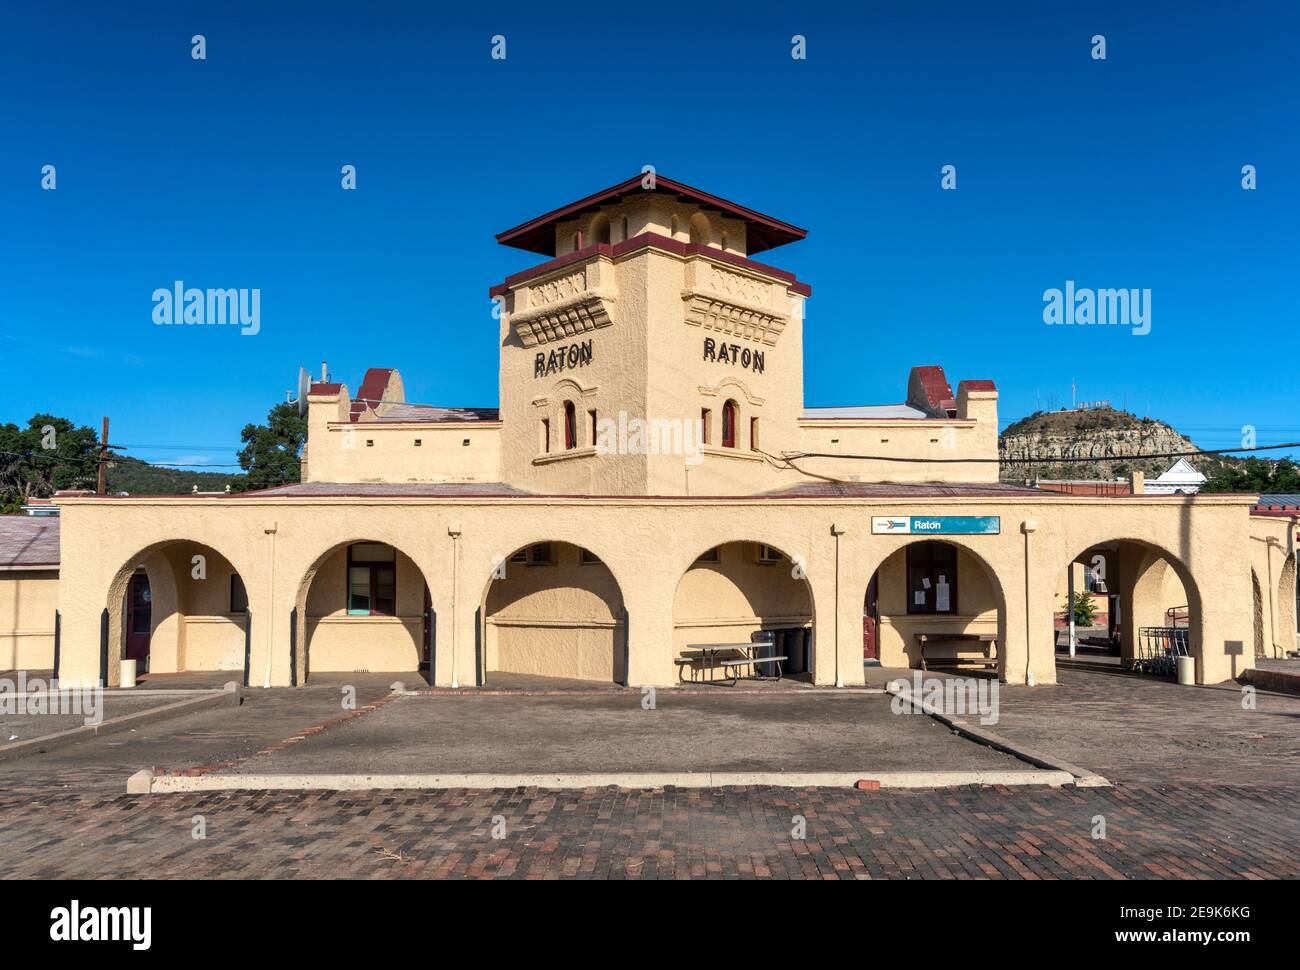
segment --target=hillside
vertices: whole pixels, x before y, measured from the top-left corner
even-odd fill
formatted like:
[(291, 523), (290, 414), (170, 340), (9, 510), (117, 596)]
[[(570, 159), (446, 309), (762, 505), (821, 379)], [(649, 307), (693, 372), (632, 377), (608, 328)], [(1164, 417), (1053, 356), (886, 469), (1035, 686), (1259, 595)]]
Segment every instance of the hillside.
[(223, 473), (154, 467), (134, 458), (120, 456), (113, 459), (107, 473), (107, 489), (110, 494), (124, 492), (134, 495), (173, 495), (190, 493), (196, 484), (200, 491), (222, 491), (237, 476)]
[[(1126, 455), (1193, 451), (1198, 447), (1192, 441), (1163, 422), (1112, 408), (1098, 408), (1089, 410), (1037, 412), (1010, 424), (999, 437), (1000, 456), (1010, 462), (1002, 466), (1001, 478), (1005, 481), (1022, 481), (1035, 478), (1113, 480), (1139, 470), (1151, 479), (1166, 470), (1176, 459), (1170, 458), (1136, 461)], [(1216, 457), (1190, 458), (1191, 464), (1207, 476), (1212, 476), (1233, 460)], [(1097, 461), (1061, 462), (1062, 458), (1091, 458)]]

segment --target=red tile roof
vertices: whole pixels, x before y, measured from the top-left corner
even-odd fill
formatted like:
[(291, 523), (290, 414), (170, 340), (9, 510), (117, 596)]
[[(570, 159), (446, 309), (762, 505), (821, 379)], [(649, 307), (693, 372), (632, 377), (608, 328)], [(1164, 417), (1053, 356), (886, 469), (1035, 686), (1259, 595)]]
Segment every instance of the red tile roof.
[(986, 379), (974, 379), (972, 380), (964, 380), (959, 382), (959, 392), (963, 387), (968, 391), (997, 391), (994, 381)]
[(747, 252), (752, 254), (805, 238), (807, 231), (681, 183), (656, 176), (653, 190), (642, 187), (643, 175), (638, 175), (628, 180), (535, 218), (497, 235), (496, 240), (502, 244), (549, 256), (555, 256), (555, 224), (616, 201), (626, 196), (648, 191), (666, 194), (719, 211), (746, 224)]
[(357, 393), (352, 401), (351, 407), (350, 420), (354, 422), (369, 408), (374, 410), (383, 399), (390, 378), (395, 370), (391, 368), (371, 368), (366, 371)]

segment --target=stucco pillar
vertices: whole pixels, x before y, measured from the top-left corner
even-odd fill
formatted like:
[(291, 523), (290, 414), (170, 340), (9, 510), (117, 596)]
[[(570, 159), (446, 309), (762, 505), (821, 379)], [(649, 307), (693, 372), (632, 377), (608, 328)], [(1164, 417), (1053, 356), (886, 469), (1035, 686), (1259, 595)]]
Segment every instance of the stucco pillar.
[(1191, 616), (1192, 652), (1200, 651), (1196, 667), (1197, 683), (1210, 684), (1232, 679), (1254, 666), (1252, 616), (1253, 594), (1249, 566), (1248, 538), (1243, 532), (1240, 536), (1221, 536), (1212, 550), (1195, 547), (1187, 565), (1199, 593), (1199, 604), (1192, 603)]
[(859, 686), (865, 683), (863, 659), (863, 607), (866, 585), (856, 564), (866, 558), (857, 548), (858, 536), (841, 524), (833, 524), (823, 540), (815, 546), (813, 559), (804, 565), (813, 601), (814, 656), (813, 683), (824, 686)]
[(673, 662), (674, 629), (673, 625), (675, 584), (646, 575), (642, 581), (623, 584), (621, 590), (628, 613), (628, 684), (635, 686), (647, 685), (670, 686), (676, 682), (676, 668)]

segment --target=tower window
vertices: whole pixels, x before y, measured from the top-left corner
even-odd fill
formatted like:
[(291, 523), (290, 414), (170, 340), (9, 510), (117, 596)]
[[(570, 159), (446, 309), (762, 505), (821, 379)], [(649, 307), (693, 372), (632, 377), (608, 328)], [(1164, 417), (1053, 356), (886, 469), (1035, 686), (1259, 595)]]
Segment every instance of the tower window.
[(577, 446), (576, 412), (573, 402), (567, 400), (564, 404), (564, 446), (567, 451)]
[(751, 417), (750, 422), (750, 448), (755, 451), (759, 450), (759, 419), (756, 417)]
[(709, 444), (711, 435), (711, 410), (704, 407), (701, 411), (701, 440), (703, 444)]
[(722, 447), (736, 448), (736, 432), (737, 406), (734, 400), (729, 400), (723, 405), (722, 416)]

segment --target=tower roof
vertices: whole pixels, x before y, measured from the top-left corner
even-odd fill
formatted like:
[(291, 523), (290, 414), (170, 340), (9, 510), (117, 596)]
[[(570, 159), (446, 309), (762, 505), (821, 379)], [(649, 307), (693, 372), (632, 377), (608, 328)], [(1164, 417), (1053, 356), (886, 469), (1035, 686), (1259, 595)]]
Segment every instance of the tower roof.
[(806, 238), (807, 231), (689, 186), (655, 175), (653, 190), (642, 187), (643, 175), (638, 175), (628, 180), (545, 214), (498, 234), (495, 238), (499, 243), (548, 256), (556, 255), (554, 228), (556, 224), (634, 194), (649, 191), (675, 196), (679, 199), (717, 210), (746, 224), (748, 253), (752, 254)]

